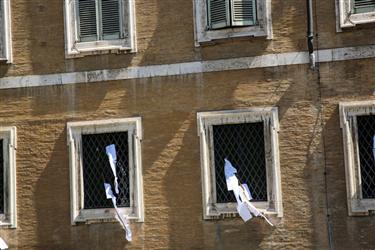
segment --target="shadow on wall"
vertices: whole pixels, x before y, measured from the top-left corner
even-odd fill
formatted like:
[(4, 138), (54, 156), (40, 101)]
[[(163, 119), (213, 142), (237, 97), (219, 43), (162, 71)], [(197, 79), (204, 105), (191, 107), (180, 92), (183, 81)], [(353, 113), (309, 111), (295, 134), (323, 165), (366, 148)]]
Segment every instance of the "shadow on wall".
[[(202, 221), (202, 209), (199, 143), (196, 130), (196, 110), (216, 110), (251, 107), (254, 103), (264, 105), (264, 98), (250, 93), (244, 100), (238, 100), (235, 92), (241, 84), (248, 84), (244, 91), (251, 91), (258, 88), (265, 92), (269, 91), (261, 84), (265, 76), (259, 71), (254, 70), (232, 79), (233, 73), (216, 73), (192, 76), (180, 76), (164, 78), (136, 80), (113, 83), (82, 84), (67, 86), (56, 86), (26, 91), (35, 99), (32, 105), (32, 113), (36, 115), (73, 113), (77, 115), (97, 115), (109, 89), (125, 89), (130, 93), (126, 98), (117, 96), (122, 104), (116, 116), (121, 117), (129, 112), (141, 115), (144, 120), (143, 164), (146, 218), (144, 225), (144, 235), (140, 232), (139, 241), (133, 244), (151, 246), (155, 244), (175, 249), (189, 246), (201, 249), (208, 247), (225, 249), (234, 244), (234, 235), (240, 235), (240, 239), (246, 240), (247, 247), (262, 247), (266, 239), (272, 240), (276, 236), (279, 242), (283, 239), (283, 234), (278, 235), (258, 219), (244, 225), (239, 219), (219, 221)], [(108, 224), (70, 226), (69, 195), (69, 165), (67, 161), (66, 130), (54, 131), (55, 145), (44, 170), (37, 183), (35, 197), (38, 224), (37, 229), (38, 241), (45, 246), (64, 244), (69, 248), (79, 248), (80, 243), (91, 241), (91, 248), (104, 246), (102, 231), (106, 229), (105, 235), (122, 239), (123, 233), (116, 225)], [(280, 121), (288, 118), (290, 109), (300, 114), (299, 107), (316, 109), (317, 93), (314, 87), (307, 87), (302, 83), (309, 83), (308, 78), (280, 92), (266, 105), (280, 106)], [(278, 67), (268, 71), (266, 78), (271, 79), (269, 85), (278, 85), (278, 80), (286, 77), (283, 73), (288, 72), (288, 68)], [(161, 10), (165, 10), (172, 1), (159, 1), (158, 23), (161, 30), (162, 25), (168, 18)], [(281, 172), (283, 177), (283, 184), (297, 184), (290, 181), (286, 175), (286, 154), (282, 158)], [(309, 165), (322, 167), (313, 160), (318, 156), (312, 155), (307, 162), (301, 161), (299, 166)], [(320, 153), (321, 144), (315, 144), (315, 139), (305, 138), (308, 145), (318, 145), (311, 150)], [(144, 62), (156, 55), (153, 51), (145, 51)], [(292, 208), (285, 203), (285, 216), (290, 219)], [(115, 55), (96, 56), (109, 62)], [(309, 118), (316, 127), (316, 112)], [(287, 77), (298, 78), (299, 72), (293, 72)], [(308, 200), (309, 212), (313, 209), (313, 200)], [(293, 137), (293, 127), (285, 128)], [(311, 174), (310, 167), (306, 166), (305, 174)], [(75, 61), (90, 62), (89, 57)], [(280, 151), (288, 150), (291, 145), (285, 145)], [(59, 57), (63, 58), (63, 50), (59, 49)], [(30, 11), (35, 8), (34, 4), (29, 3)], [(155, 37), (153, 44), (158, 44), (159, 38)], [(43, 98), (46, 94), (55, 98)], [(285, 124), (296, 125), (287, 120)], [(191, 2), (182, 1), (191, 7)], [(52, 217), (46, 215), (54, 216), (54, 211), (60, 215)], [(154, 34), (163, 32), (156, 29)], [(295, 149), (300, 153), (307, 151)], [(163, 30), (166, 36), (171, 34)], [(317, 136), (304, 132), (308, 136)], [(286, 230), (283, 224), (280, 230)], [(34, 32), (43, 31), (36, 28)], [(86, 67), (97, 67), (95, 64)], [(301, 212), (302, 219), (306, 216)], [(63, 40), (61, 35), (60, 47)], [(295, 114), (294, 119), (299, 119)]]
[[(122, 249), (127, 243), (124, 239), (124, 231), (118, 223), (105, 223), (88, 225), (82, 224), (74, 226), (70, 225), (70, 198), (69, 194), (70, 186), (68, 154), (66, 143), (66, 129), (61, 130), (56, 128), (62, 124), (44, 123), (43, 127), (49, 132), (48, 143), (54, 141), (54, 146), (51, 152), (39, 152), (48, 160), (36, 184), (34, 195), (35, 208), (37, 212), (36, 224), (37, 236), (37, 247), (45, 249), (107, 249), (110, 247), (113, 249)], [(44, 145), (40, 145), (41, 151)]]

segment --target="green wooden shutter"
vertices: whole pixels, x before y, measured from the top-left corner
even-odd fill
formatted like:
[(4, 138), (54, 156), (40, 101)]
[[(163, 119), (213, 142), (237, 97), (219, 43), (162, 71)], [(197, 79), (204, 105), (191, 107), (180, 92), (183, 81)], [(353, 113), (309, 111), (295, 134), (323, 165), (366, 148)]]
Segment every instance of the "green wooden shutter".
[(375, 11), (375, 0), (354, 0), (354, 13), (362, 13)]
[(232, 0), (231, 3), (231, 7), (232, 25), (235, 26), (242, 26), (255, 25), (256, 21), (256, 0)]
[(119, 39), (120, 37), (120, 29), (121, 25), (120, 14), (120, 0), (101, 0), (101, 10), (102, 38), (107, 40), (112, 39)]
[(78, 8), (78, 14), (79, 18), (78, 19), (79, 36), (79, 40), (83, 42), (88, 41), (94, 41), (98, 39), (97, 28), (97, 13), (96, 0), (77, 0)]
[(229, 2), (229, 0), (208, 0), (208, 21), (210, 29), (216, 29), (225, 27), (230, 26)]

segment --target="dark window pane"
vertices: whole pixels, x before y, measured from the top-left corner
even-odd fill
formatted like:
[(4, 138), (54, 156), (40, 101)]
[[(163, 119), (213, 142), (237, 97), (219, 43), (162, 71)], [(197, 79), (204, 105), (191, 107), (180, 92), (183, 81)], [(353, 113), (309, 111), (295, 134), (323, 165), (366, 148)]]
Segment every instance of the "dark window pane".
[(375, 198), (375, 164), (372, 151), (373, 145), (373, 137), (375, 134), (375, 115), (369, 115), (365, 116), (357, 116), (358, 134), (358, 140), (360, 163), (361, 174), (362, 188), (362, 194), (363, 198)]
[(3, 146), (4, 141), (2, 140), (0, 140), (0, 214), (4, 214), (4, 155), (3, 157), (4, 144)]
[(83, 163), (84, 195), (84, 209), (105, 208), (113, 207), (111, 200), (106, 199), (104, 187), (103, 183), (106, 182), (112, 185), (112, 189), (115, 194), (113, 182), (114, 182), (114, 177), (106, 154), (105, 147), (111, 144), (115, 144), (117, 153), (117, 167), (116, 165), (120, 193), (119, 194), (117, 200), (117, 205), (120, 207), (130, 207), (129, 182), (129, 166), (128, 157), (129, 153), (128, 136), (128, 132), (121, 132), (117, 133), (110, 133), (98, 134), (82, 135)]
[(264, 135), (264, 129), (263, 122), (256, 123), (235, 124), (225, 125), (221, 125), (213, 126), (214, 152), (215, 169), (216, 177), (216, 181), (217, 203), (236, 202), (233, 192), (227, 190), (226, 182), (224, 172), (224, 159), (226, 158), (231, 162), (238, 172), (237, 176), (241, 183), (245, 183), (249, 185), (253, 197), (255, 201), (267, 201), (267, 195), (266, 167), (265, 158)]

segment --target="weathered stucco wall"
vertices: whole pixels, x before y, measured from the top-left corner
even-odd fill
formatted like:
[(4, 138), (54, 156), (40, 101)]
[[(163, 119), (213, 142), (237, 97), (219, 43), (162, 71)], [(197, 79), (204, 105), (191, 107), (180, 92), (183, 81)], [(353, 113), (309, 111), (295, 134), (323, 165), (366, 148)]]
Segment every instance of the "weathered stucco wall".
[[(93, 70), (98, 69), (121, 68), (130, 66), (149, 65), (230, 58), (296, 51), (307, 51), (306, 38), (306, 10), (305, 1), (296, 0), (280, 1), (272, 1), (272, 13), (273, 39), (255, 38), (228, 39), (219, 43), (195, 48), (194, 41), (193, 0), (136, 0), (137, 40), (138, 49), (137, 53), (119, 55), (115, 54), (92, 56), (66, 60), (65, 56), (63, 0), (55, 0), (51, 1), (43, 0), (12, 0), (12, 30), (14, 63), (10, 65), (0, 64), (0, 76), (39, 74)], [(355, 28), (347, 30), (341, 33), (336, 33), (336, 18), (334, 1), (316, 1), (316, 11), (315, 26), (319, 40), (319, 48), (330, 48), (370, 44), (374, 42), (370, 38), (375, 36), (373, 25), (361, 25)]]

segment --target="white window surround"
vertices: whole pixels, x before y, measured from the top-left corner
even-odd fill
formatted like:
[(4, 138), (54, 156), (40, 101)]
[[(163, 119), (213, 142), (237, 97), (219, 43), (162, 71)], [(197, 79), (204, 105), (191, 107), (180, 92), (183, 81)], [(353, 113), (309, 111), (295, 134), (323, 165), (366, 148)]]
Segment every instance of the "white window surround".
[(137, 51), (136, 45), (135, 8), (134, 0), (122, 0), (122, 5), (124, 6), (122, 15), (123, 19), (122, 26), (122, 31), (125, 35), (125, 39), (109, 40), (104, 40), (88, 42), (78, 42), (77, 25), (77, 16), (76, 0), (65, 0), (64, 3), (65, 35), (65, 44), (66, 58), (70, 58), (81, 57), (89, 55), (112, 53), (121, 53), (122, 51), (133, 52)]
[(363, 199), (362, 196), (361, 173), (360, 164), (358, 142), (357, 116), (364, 115), (375, 115), (375, 101), (358, 101), (354, 102), (339, 102), (340, 122), (343, 138), (343, 144), (345, 164), (347, 198), (348, 212), (349, 216), (358, 216), (369, 215), (369, 211), (375, 211), (375, 199)]
[(114, 221), (115, 212), (114, 208), (96, 209), (84, 209), (84, 198), (82, 166), (82, 134), (95, 134), (128, 131), (129, 159), (130, 207), (119, 208), (122, 213), (128, 215), (129, 219), (144, 222), (143, 187), (142, 175), (141, 154), (142, 126), (140, 117), (133, 118), (115, 119), (94, 121), (74, 122), (67, 123), (67, 137), (69, 150), (70, 166), (71, 220), (72, 226), (78, 222), (85, 222), (89, 223), (93, 222)]
[(239, 37), (265, 37), (268, 39), (272, 39), (272, 29), (271, 6), (271, 0), (257, 0), (257, 17), (258, 25), (252, 26), (241, 27), (220, 29), (218, 30), (207, 30), (207, 0), (194, 0), (195, 43), (196, 46), (200, 46), (201, 43), (210, 42), (217, 40)]
[(12, 63), (12, 48), (11, 27), (11, 15), (10, 0), (0, 0), (0, 5), (2, 1), (3, 3), (3, 12), (1, 16), (0, 14), (0, 47), (1, 45), (0, 52), (0, 62), (3, 61), (7, 63)]
[(3, 147), (4, 173), (2, 173), (4, 176), (4, 214), (0, 214), (0, 227), (15, 228), (17, 227), (16, 189), (16, 147), (17, 149), (16, 140), (17, 142), (16, 133), (16, 127), (0, 127), (0, 139), (3, 140)]
[(207, 112), (201, 112), (197, 113), (198, 131), (198, 135), (200, 139), (201, 165), (203, 210), (203, 215), (204, 219), (216, 219), (222, 217), (230, 216), (237, 214), (236, 203), (216, 203), (215, 172), (212, 161), (213, 152), (212, 125), (233, 124), (245, 123), (264, 122), (264, 131), (266, 159), (267, 189), (267, 202), (254, 202), (253, 204), (264, 213), (280, 217), (284, 216), (283, 215), (280, 170), (279, 161), (278, 133), (279, 129), (278, 118), (278, 109), (275, 107), (265, 107), (263, 108), (252, 108), (244, 110), (231, 110)]
[(337, 19), (338, 24), (337, 31), (340, 32), (342, 28), (347, 28), (356, 26), (358, 24), (370, 23), (375, 22), (375, 11), (373, 12), (362, 13), (354, 14), (353, 12), (354, 0), (336, 0), (336, 14), (338, 21)]

